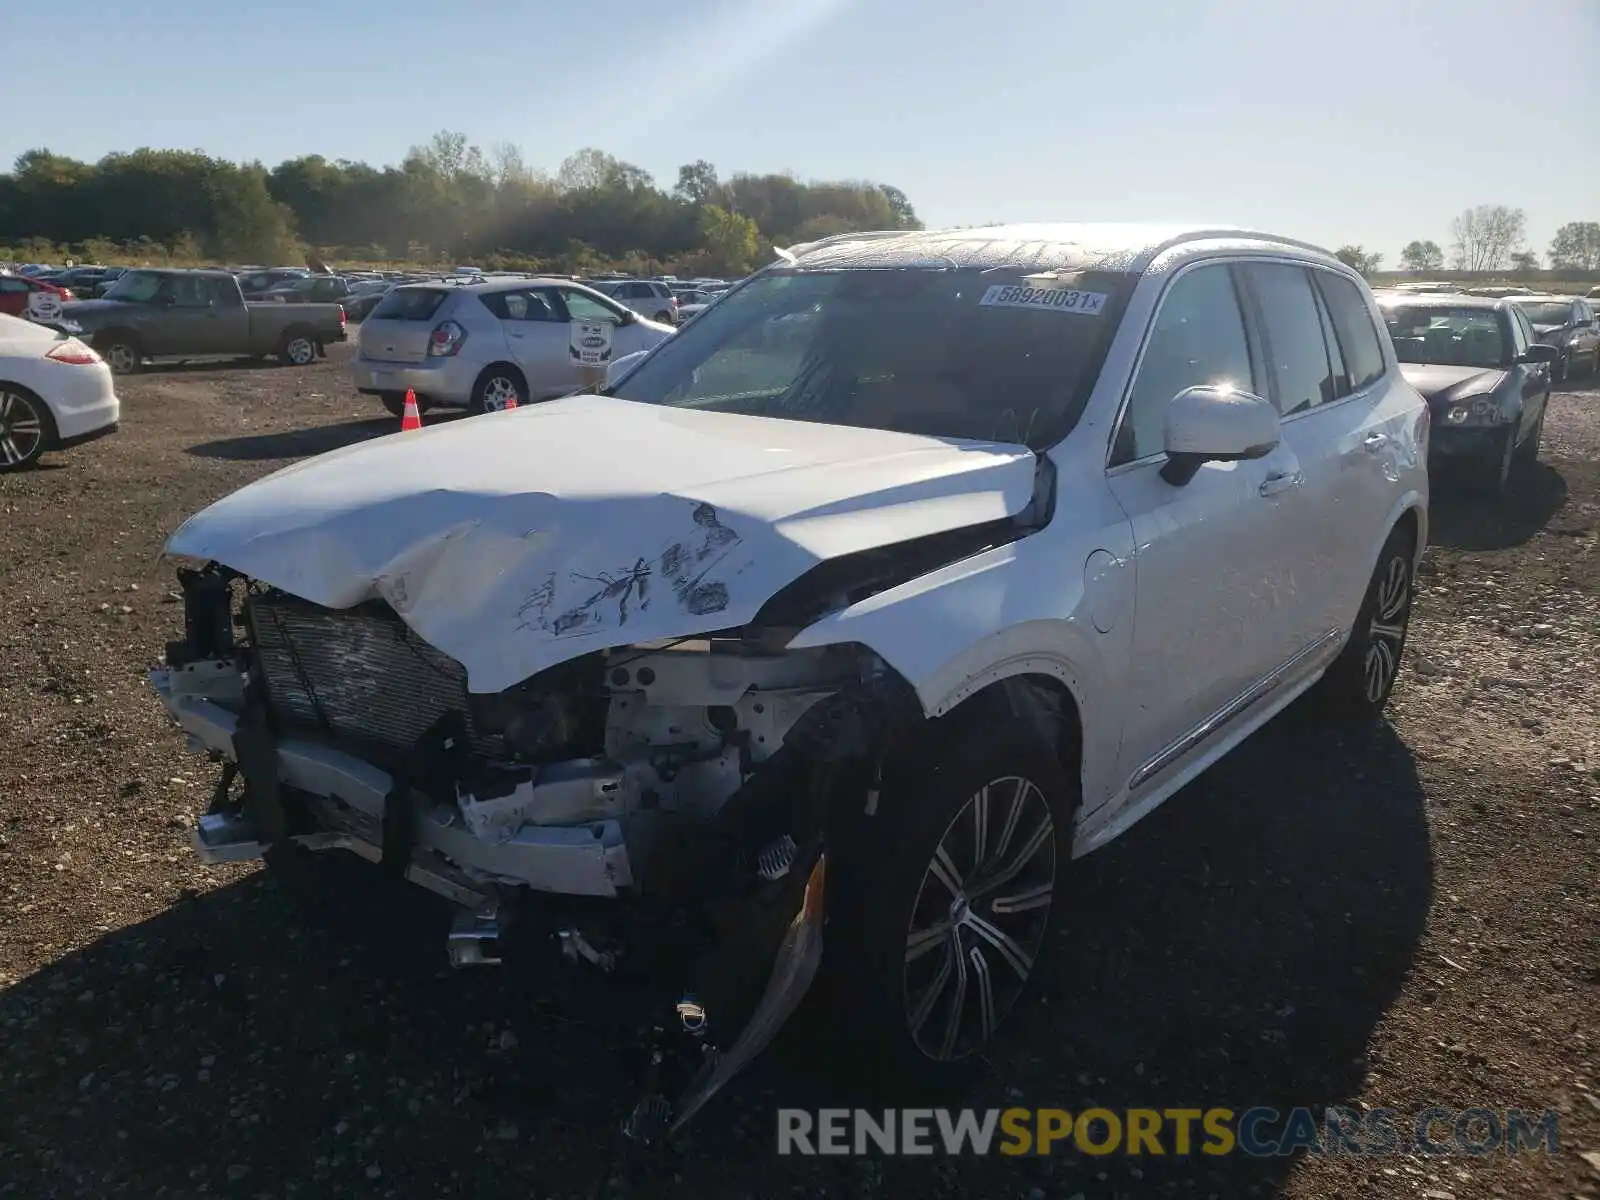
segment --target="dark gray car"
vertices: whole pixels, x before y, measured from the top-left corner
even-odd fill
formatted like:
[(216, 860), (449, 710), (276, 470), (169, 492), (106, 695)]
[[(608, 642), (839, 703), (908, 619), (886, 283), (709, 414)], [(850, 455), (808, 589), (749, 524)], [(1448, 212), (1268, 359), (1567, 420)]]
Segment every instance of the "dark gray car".
[(1531, 323), (1539, 342), (1557, 347), (1558, 357), (1553, 369), (1555, 381), (1560, 382), (1580, 374), (1593, 375), (1600, 367), (1600, 328), (1593, 308), (1586, 299), (1573, 296), (1550, 295), (1516, 298), (1514, 302)]
[(1431, 416), (1430, 469), (1435, 475), (1459, 471), (1475, 489), (1497, 497), (1504, 493), (1517, 463), (1531, 464), (1537, 457), (1551, 384), (1549, 365), (1557, 356), (1556, 348), (1537, 342), (1528, 320), (1513, 300), (1462, 295), (1389, 295), (1379, 298), (1405, 379), (1428, 401)]

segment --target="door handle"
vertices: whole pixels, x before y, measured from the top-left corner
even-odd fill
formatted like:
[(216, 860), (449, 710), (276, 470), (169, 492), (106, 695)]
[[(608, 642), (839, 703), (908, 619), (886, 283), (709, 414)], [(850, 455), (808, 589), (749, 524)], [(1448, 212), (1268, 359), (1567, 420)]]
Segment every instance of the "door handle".
[(1381, 432), (1375, 431), (1368, 434), (1362, 441), (1362, 446), (1369, 451), (1375, 452), (1388, 444), (1390, 440), (1389, 436)]
[(1264, 497), (1269, 497), (1281, 494), (1302, 485), (1304, 481), (1303, 471), (1297, 471), (1290, 473), (1276, 473), (1267, 477), (1261, 484), (1259, 488), (1259, 494)]

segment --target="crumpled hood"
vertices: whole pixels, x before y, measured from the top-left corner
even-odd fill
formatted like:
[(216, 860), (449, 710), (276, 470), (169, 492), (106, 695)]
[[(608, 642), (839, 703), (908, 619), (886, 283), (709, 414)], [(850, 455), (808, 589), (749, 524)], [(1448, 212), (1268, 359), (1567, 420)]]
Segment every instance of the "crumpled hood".
[(190, 518), (168, 539), (168, 553), (215, 561), (320, 605), (341, 609), (382, 597), (423, 639), (465, 665), (473, 692), (497, 692), (559, 662), (602, 648), (740, 626), (771, 596), (820, 560), (1017, 514), (1033, 497), (1036, 458), (1025, 446), (937, 439), (907, 434), (654, 406), (605, 397), (577, 396), (392, 435), (309, 459), (249, 485)]
[(1492, 391), (1502, 382), (1505, 372), (1499, 368), (1403, 363), (1401, 369), (1402, 377), (1430, 403), (1446, 403), (1463, 396), (1485, 394)]

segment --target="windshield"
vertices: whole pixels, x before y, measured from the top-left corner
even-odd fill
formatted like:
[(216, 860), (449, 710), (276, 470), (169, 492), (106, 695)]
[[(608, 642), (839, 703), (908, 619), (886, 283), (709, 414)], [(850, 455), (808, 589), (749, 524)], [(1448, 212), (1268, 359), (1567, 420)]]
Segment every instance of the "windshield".
[(153, 299), (163, 283), (165, 276), (155, 272), (134, 270), (123, 273), (106, 292), (104, 298), (139, 303), (148, 302)]
[(1403, 363), (1446, 365), (1492, 368), (1504, 366), (1509, 360), (1510, 337), (1503, 315), (1488, 308), (1453, 308), (1437, 306), (1388, 308), (1385, 315), (1399, 361)]
[(1518, 302), (1518, 306), (1527, 317), (1531, 323), (1538, 325), (1565, 325), (1571, 318), (1571, 305), (1563, 300), (1549, 302)]
[(711, 307), (612, 387), (611, 394), (639, 402), (954, 438), (1017, 442), (1041, 449), (1070, 430), (1108, 340), (1109, 294), (1127, 282), (1125, 275), (1103, 272), (1029, 280), (1019, 271), (903, 269), (818, 272), (779, 270), (766, 273)]

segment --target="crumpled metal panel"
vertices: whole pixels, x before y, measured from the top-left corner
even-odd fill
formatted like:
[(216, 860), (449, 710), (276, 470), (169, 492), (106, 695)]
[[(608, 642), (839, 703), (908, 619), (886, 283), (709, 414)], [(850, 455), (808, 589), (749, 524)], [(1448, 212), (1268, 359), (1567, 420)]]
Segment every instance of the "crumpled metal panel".
[(345, 609), (380, 598), (423, 640), (466, 668), (469, 691), (492, 693), (594, 650), (738, 627), (750, 621), (771, 596), (822, 560), (1015, 515), (1032, 501), (1037, 459), (1025, 447), (646, 405), (607, 397), (579, 396), (383, 438), (306, 460), (237, 491), (185, 522), (166, 544), (169, 553), (211, 560), (325, 608)]

